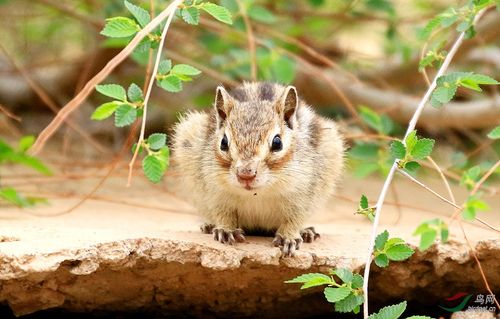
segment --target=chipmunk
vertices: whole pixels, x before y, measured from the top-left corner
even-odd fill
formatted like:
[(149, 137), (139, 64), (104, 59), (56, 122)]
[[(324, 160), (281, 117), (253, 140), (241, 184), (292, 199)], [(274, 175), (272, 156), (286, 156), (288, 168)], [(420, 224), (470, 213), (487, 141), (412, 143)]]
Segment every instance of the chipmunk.
[(296, 250), (300, 248), (302, 242), (311, 242), (319, 237), (313, 227), (302, 228), (306, 218), (315, 210), (322, 206), (332, 193), (343, 169), (343, 139), (334, 122), (315, 114), (309, 106), (299, 98), (295, 87), (265, 82), (243, 84), (229, 93), (221, 86), (217, 87), (214, 108), (210, 113), (195, 112), (187, 113), (174, 128), (172, 159), (178, 168), (182, 183), (192, 195), (193, 204), (207, 221), (201, 228), (204, 233), (212, 233), (215, 240), (224, 243), (232, 244), (245, 241), (244, 233), (257, 229), (275, 232), (273, 246), (280, 246), (284, 256), (293, 256)]

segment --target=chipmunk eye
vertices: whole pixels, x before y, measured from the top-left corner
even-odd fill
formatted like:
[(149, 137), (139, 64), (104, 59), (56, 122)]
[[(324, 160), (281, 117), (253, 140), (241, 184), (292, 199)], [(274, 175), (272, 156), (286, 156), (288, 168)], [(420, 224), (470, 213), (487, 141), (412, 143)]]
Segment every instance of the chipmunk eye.
[(227, 135), (226, 137), (225, 133), (221, 141), (220, 148), (223, 151), (228, 151), (229, 149)]
[(274, 153), (275, 152), (282, 150), (283, 146), (282, 141), (280, 135), (276, 135), (273, 139), (271, 149)]

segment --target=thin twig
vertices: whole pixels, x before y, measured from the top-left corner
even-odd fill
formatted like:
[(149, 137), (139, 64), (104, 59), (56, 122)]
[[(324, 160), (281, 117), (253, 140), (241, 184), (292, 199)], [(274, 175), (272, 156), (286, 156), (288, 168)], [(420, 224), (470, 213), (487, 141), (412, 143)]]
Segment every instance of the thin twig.
[(6, 108), (6, 107), (1, 104), (0, 105), (0, 113), (6, 114), (5, 115), (5, 116), (18, 122), (21, 122), (21, 117), (17, 116)]
[(257, 68), (256, 55), (255, 38), (253, 34), (252, 26), (247, 14), (246, 10), (241, 1), (242, 0), (236, 0), (238, 4), (245, 26), (247, 34), (247, 38), (250, 56), (251, 68), (251, 75), (252, 81), (257, 81)]
[(52, 121), (40, 134), (30, 150), (31, 155), (39, 153), (50, 138), (70, 114), (78, 108), (81, 104), (93, 91), (96, 85), (103, 81), (115, 68), (129, 56), (140, 42), (151, 32), (167, 17), (175, 11), (177, 7), (183, 0), (175, 0), (156, 17), (141, 30), (136, 35), (124, 49), (107, 63), (105, 67), (91, 79), (77, 95), (59, 111), (55, 118)]
[(453, 202), (447, 199), (424, 184), (416, 179), (405, 171), (401, 169), (398, 168), (397, 171), (401, 174), (409, 179), (416, 184), (420, 186), (440, 199), (445, 202), (451, 205), (457, 209), (461, 209), (461, 207), (457, 205)]
[[(159, 45), (154, 66), (148, 84), (144, 99), (143, 113), (140, 134), (135, 151), (131, 160), (129, 163), (129, 173), (127, 183), (127, 187), (130, 187), (131, 183), (132, 176), (134, 164), (138, 155), (140, 147), (144, 141), (147, 115), (148, 103), (154, 82), (154, 79), (158, 71), (159, 66), (166, 37), (169, 28), (174, 15), (175, 15), (175, 10), (172, 10), (163, 29)], [(176, 7), (180, 5), (184, 0), (177, 0), (172, 4), (176, 4)]]
[[(370, 270), (374, 245), (383, 205), (388, 190), (398, 166), (398, 161), (395, 160), (387, 176), (376, 204), (375, 216), (365, 264), (363, 289), (364, 295), (364, 304), (363, 306), (364, 318), (367, 319), (369, 315), (368, 308), (369, 304), (368, 291), (368, 286)], [(465, 32), (462, 32), (455, 41), (433, 80), (422, 99), (418, 105), (409, 123), (404, 140), (406, 140), (407, 136), (413, 131), (420, 116), (437, 84), (437, 79), (444, 74), (463, 41), (465, 36)], [(484, 14), (485, 10), (481, 10), (476, 16), (473, 22), (474, 25), (480, 18)]]

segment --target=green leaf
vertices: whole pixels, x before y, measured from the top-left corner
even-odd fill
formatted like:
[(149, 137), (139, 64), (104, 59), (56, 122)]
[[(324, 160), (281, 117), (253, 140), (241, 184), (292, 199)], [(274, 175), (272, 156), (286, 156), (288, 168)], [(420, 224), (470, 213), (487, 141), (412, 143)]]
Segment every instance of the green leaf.
[(353, 274), (352, 284), (352, 288), (354, 289), (361, 288), (363, 285), (363, 277), (359, 274)]
[(327, 276), (323, 277), (317, 277), (303, 284), (300, 289), (305, 289), (318, 286), (332, 284), (332, 282), (333, 282), (331, 278)]
[(421, 234), (421, 238), (419, 246), (420, 251), (424, 251), (430, 247), (434, 242), (437, 236), (437, 234), (436, 230), (432, 229), (429, 230)]
[(193, 25), (198, 25), (199, 23), (200, 12), (198, 8), (194, 7), (187, 7), (189, 8), (184, 8), (180, 10), (180, 13), (183, 20), (187, 23)]
[(128, 91), (128, 97), (130, 101), (136, 103), (141, 102), (145, 99), (144, 98), (142, 90), (137, 84), (133, 83), (129, 86)]
[(13, 188), (9, 187), (5, 188), (0, 188), (0, 199), (2, 199), (7, 202), (13, 205), (20, 207), (26, 207), (31, 206), (30, 202), (20, 194)]
[(117, 99), (121, 101), (126, 101), (126, 93), (125, 89), (121, 86), (116, 84), (104, 84), (102, 85), (98, 85), (96, 86), (96, 90), (100, 93), (106, 96)]
[(360, 116), (365, 123), (370, 127), (374, 129), (378, 132), (382, 134), (388, 134), (387, 129), (384, 125), (382, 121), (382, 117), (377, 113), (371, 109), (365, 106), (360, 106)]
[(391, 142), (390, 147), (390, 152), (393, 157), (397, 159), (404, 159), (406, 155), (406, 149), (404, 145), (401, 141), (395, 140)]
[(103, 120), (111, 116), (115, 111), (118, 107), (119, 105), (120, 104), (115, 101), (111, 102), (109, 102), (101, 105), (92, 113), (91, 118), (93, 120)]
[(377, 236), (375, 240), (375, 246), (376, 250), (383, 250), (384, 247), (389, 237), (389, 234), (387, 230), (385, 230)]
[(436, 88), (432, 94), (431, 97), (431, 104), (436, 107), (438, 107), (442, 105), (443, 104), (447, 103), (453, 98), (455, 94), (457, 89), (457, 85), (452, 85), (448, 87), (441, 86)]
[(335, 270), (334, 269), (334, 274), (338, 276), (344, 283), (347, 283), (352, 281), (353, 275), (351, 270), (346, 268), (339, 268)]
[(310, 281), (316, 280), (317, 278), (321, 278), (324, 280), (330, 280), (331, 282), (331, 278), (328, 276), (324, 274), (320, 273), (308, 273), (296, 277), (290, 280), (284, 282), (287, 283), (306, 283)]
[(118, 127), (123, 127), (131, 124), (135, 121), (137, 117), (137, 113), (136, 109), (129, 104), (123, 104), (116, 109), (115, 114), (115, 126)]
[(129, 2), (125, 0), (124, 3), (126, 7), (129, 11), (135, 18), (138, 22), (141, 27), (144, 27), (150, 22), (151, 18), (149, 12), (144, 9)]
[(166, 167), (162, 161), (158, 158), (157, 157), (152, 155), (147, 155), (144, 159), (142, 163), (144, 173), (149, 180), (154, 183), (158, 183), (164, 175)]
[(412, 161), (406, 163), (405, 164), (404, 168), (411, 173), (415, 172), (415, 171), (421, 167), (421, 166), (418, 162)]
[(415, 316), (411, 316), (405, 319), (434, 319), (434, 318), (426, 316), (422, 316), (419, 315)]
[(462, 76), (460, 81), (462, 81), (466, 80), (477, 84), (490, 85), (495, 85), (500, 84), (498, 81), (486, 75), (469, 72), (468, 72), (463, 76)]
[(291, 83), (294, 79), (296, 75), (296, 62), (293, 60), (285, 56), (280, 56), (279, 58), (273, 61), (271, 65), (271, 69), (273, 76), (275, 80), (281, 83), (287, 83), (285, 84)]
[(398, 261), (406, 260), (407, 259), (414, 254), (414, 250), (404, 244), (398, 244), (400, 245), (395, 245), (387, 249), (386, 253), (389, 260)]
[(432, 139), (426, 138), (422, 138), (424, 139), (419, 139), (415, 145), (411, 153), (412, 157), (416, 159), (424, 159), (429, 156), (432, 152), (434, 145), (435, 141)]
[(328, 302), (333, 303), (335, 303), (345, 298), (350, 295), (351, 291), (352, 290), (348, 287), (342, 287), (336, 288), (328, 287), (324, 289), (324, 294)]
[(500, 126), (498, 126), (493, 129), (487, 134), (487, 137), (491, 139), (500, 139)]
[(155, 134), (151, 134), (148, 138), (147, 141), (149, 145), (150, 149), (154, 150), (158, 150), (162, 148), (162, 147), (166, 145), (166, 138), (167, 138), (166, 134), (160, 133), (153, 133)]
[(19, 152), (23, 153), (27, 151), (33, 144), (35, 141), (35, 137), (31, 135), (27, 135), (29, 136), (24, 136), (19, 140), (18, 144), (18, 148)]
[(201, 71), (194, 67), (186, 64), (177, 64), (172, 68), (171, 72), (177, 74), (192, 76), (198, 75), (202, 72)]
[(368, 318), (371, 319), (396, 319), (400, 318), (400, 317), (406, 309), (407, 304), (406, 301), (404, 301), (400, 303), (399, 304), (385, 307), (381, 309), (378, 313), (370, 315)]
[(115, 17), (106, 19), (106, 24), (104, 28), (101, 32), (102, 35), (109, 37), (115, 38), (119, 38), (130, 37), (136, 33), (140, 30), (140, 26), (133, 20), (129, 18), (123, 17)]
[(203, 10), (209, 14), (216, 19), (224, 23), (232, 25), (230, 24), (234, 23), (232, 21), (231, 13), (225, 8), (215, 4), (209, 2), (203, 3), (198, 7)]
[(178, 76), (172, 75), (168, 75), (159, 81), (159, 83), (160, 87), (169, 92), (173, 92), (173, 93), (182, 91), (182, 83)]
[(349, 154), (352, 158), (362, 160), (374, 160), (378, 158), (379, 145), (378, 145), (374, 143), (357, 143), (349, 150)]
[(363, 163), (359, 165), (358, 165), (353, 173), (354, 177), (359, 178), (363, 178), (369, 175), (378, 170), (379, 170), (380, 166), (378, 163)]
[(364, 195), (362, 195), (360, 201), (359, 207), (363, 209), (367, 209), (369, 206), (368, 200), (366, 196)]
[(335, 303), (335, 311), (343, 313), (352, 312), (357, 307), (363, 303), (363, 297), (359, 295), (354, 295), (356, 294), (352, 293), (345, 298)]
[(24, 165), (25, 166), (30, 167), (41, 173), (45, 175), (51, 175), (52, 171), (44, 164), (37, 158), (32, 156), (26, 155), (27, 154), (13, 153), (15, 154), (10, 154), (9, 158), (12, 162)]
[(253, 6), (249, 8), (247, 12), (249, 17), (257, 21), (264, 23), (271, 24), (276, 22), (276, 16), (270, 11), (264, 7), (256, 5), (253, 5)]
[(383, 268), (388, 266), (389, 265), (389, 261), (387, 255), (383, 253), (378, 255), (377, 255), (374, 260), (376, 265), (379, 267)]
[(391, 238), (385, 243), (384, 248), (387, 249), (393, 246), (400, 244), (405, 244), (405, 241), (403, 239), (399, 238)]
[(417, 132), (418, 131), (414, 130), (413, 131), (409, 133), (405, 140), (405, 143), (407, 151), (410, 155), (414, 147), (418, 140), (417, 135), (416, 137)]
[(158, 74), (162, 75), (166, 75), (171, 69), (172, 68), (172, 64), (171, 60), (164, 60), (160, 62), (158, 66)]

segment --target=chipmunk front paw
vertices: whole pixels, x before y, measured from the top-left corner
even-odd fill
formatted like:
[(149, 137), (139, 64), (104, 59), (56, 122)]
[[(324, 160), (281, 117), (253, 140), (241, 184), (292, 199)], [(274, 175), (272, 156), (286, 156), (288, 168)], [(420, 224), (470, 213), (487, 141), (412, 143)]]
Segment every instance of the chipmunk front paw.
[(201, 233), (202, 232), (204, 234), (212, 234), (215, 227), (215, 225), (213, 224), (205, 223), (200, 226)]
[(303, 240), (302, 238), (287, 238), (278, 233), (276, 233), (275, 237), (272, 243), (275, 247), (281, 247), (282, 252), (284, 257), (292, 257), (295, 255), (295, 251), (299, 249), (300, 249), (300, 245), (302, 244)]
[(245, 242), (245, 239), (243, 230), (238, 228), (239, 229), (230, 230), (223, 228), (214, 228), (212, 232), (213, 232), (214, 240), (218, 241), (222, 243), (226, 243), (230, 245), (232, 245), (237, 242)]
[(320, 234), (316, 232), (314, 227), (309, 227), (300, 231), (300, 234), (304, 242), (308, 243), (312, 243), (315, 240), (319, 238), (320, 238)]

